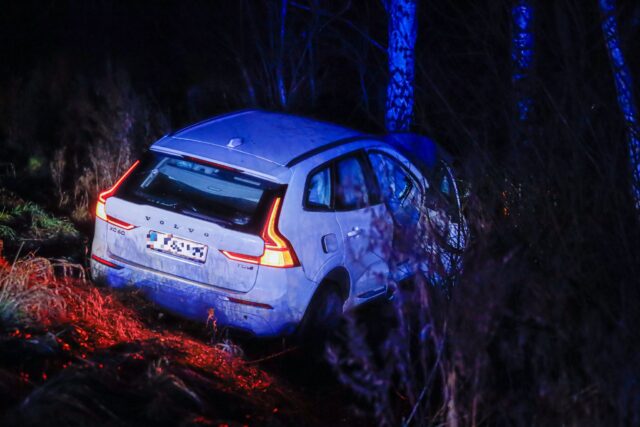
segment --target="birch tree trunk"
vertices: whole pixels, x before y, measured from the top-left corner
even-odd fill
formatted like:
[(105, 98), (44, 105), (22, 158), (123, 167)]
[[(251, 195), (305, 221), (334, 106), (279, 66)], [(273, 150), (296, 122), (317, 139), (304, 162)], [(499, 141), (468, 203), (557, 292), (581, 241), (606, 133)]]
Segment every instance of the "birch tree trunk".
[(417, 0), (389, 0), (387, 8), (389, 19), (389, 38), (387, 51), (388, 55), (389, 79), (387, 90), (385, 125), (388, 132), (405, 132), (409, 130), (412, 121), (414, 100), (414, 52), (417, 28), (416, 16)]
[(516, 5), (512, 9), (512, 44), (511, 53), (513, 70), (512, 75), (512, 82), (515, 90), (517, 116), (521, 128), (526, 131), (530, 115), (532, 105), (530, 76), (534, 50), (534, 41), (532, 28), (533, 14), (533, 9), (529, 0), (517, 0)]
[(286, 26), (286, 20), (288, 5), (288, 0), (281, 0), (280, 12), (279, 14), (280, 22), (278, 43), (279, 41), (278, 50), (278, 56), (276, 70), (276, 74), (278, 98), (281, 108), (286, 109), (287, 105), (287, 91), (285, 86), (284, 67), (285, 46)]
[(603, 16), (602, 23), (602, 29), (614, 79), (619, 107), (623, 113), (628, 135), (628, 148), (631, 174), (632, 192), (636, 209), (640, 211), (640, 132), (638, 124), (638, 114), (632, 91), (633, 86), (631, 77), (621, 49), (615, 12), (615, 0), (599, 0), (600, 9)]

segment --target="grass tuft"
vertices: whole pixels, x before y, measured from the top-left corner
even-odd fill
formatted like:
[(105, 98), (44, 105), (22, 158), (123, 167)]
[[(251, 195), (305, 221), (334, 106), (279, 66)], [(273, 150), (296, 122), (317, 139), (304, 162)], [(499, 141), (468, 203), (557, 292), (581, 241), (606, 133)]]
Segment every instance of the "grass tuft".
[(43, 258), (29, 257), (17, 261), (11, 266), (6, 266), (0, 269), (0, 322), (4, 328), (20, 326), (45, 325), (61, 318), (66, 308), (66, 303), (55, 283), (55, 275), (54, 270), (63, 265), (59, 263), (53, 263)]
[(55, 217), (49, 214), (36, 204), (31, 202), (26, 203), (14, 206), (11, 212), (11, 217), (16, 221), (21, 222), (22, 219), (28, 224), (29, 230), (31, 235), (38, 238), (53, 238), (60, 235), (77, 236), (78, 232), (73, 225), (68, 220)]

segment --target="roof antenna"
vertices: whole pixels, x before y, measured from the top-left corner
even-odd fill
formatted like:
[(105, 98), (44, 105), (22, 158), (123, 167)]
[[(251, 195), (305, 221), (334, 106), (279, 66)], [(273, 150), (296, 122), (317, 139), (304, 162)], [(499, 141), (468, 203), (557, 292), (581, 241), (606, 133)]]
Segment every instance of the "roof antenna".
[(226, 146), (230, 148), (235, 148), (239, 146), (243, 143), (243, 139), (239, 137), (235, 137), (230, 139)]

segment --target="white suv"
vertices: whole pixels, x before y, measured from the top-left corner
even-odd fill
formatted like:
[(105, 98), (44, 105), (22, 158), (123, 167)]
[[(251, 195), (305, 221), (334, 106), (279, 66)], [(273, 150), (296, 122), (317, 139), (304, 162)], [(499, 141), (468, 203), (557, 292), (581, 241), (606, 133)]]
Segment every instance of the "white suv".
[[(429, 188), (427, 176), (385, 140), (335, 125), (294, 116), (260, 111), (243, 111), (205, 121), (163, 137), (108, 190), (99, 195), (91, 260), (92, 277), (113, 287), (137, 286), (154, 302), (182, 316), (202, 320), (214, 315), (217, 325), (248, 331), (258, 336), (283, 335), (331, 321), (345, 310), (387, 294), (390, 284), (400, 279), (397, 266), (403, 262), (393, 255), (394, 237), (398, 240), (398, 231), (418, 223), (424, 198)], [(446, 168), (448, 193), (457, 199), (455, 184)]]

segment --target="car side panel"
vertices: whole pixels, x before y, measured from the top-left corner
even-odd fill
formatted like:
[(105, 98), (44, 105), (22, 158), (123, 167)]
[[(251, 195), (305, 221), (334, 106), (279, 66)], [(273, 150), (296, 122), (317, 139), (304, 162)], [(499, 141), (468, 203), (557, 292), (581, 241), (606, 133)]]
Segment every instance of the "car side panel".
[[(302, 207), (306, 180), (310, 172), (321, 165), (347, 153), (360, 149), (381, 146), (378, 141), (361, 140), (335, 147), (322, 152), (299, 163), (292, 168), (292, 173), (287, 192), (283, 204), (283, 213), (280, 219), (279, 228), (291, 242), (303, 266), (306, 277), (318, 284), (329, 273), (336, 268), (345, 266), (345, 251), (343, 234), (334, 213), (305, 211)], [(338, 248), (334, 253), (329, 254), (323, 253), (320, 238), (327, 233), (336, 235)], [(350, 278), (348, 298), (345, 309), (358, 303), (353, 293), (353, 279)], [(370, 274), (379, 277), (383, 269), (372, 269)], [(381, 145), (386, 148), (386, 143)]]
[(320, 272), (329, 267), (337, 266), (342, 264), (344, 251), (340, 229), (333, 212), (324, 212), (308, 211), (303, 209), (304, 188), (308, 174), (314, 168), (307, 164), (294, 169), (283, 203), (283, 208), (280, 216), (279, 229), (282, 233), (291, 243), (308, 279), (317, 282), (321, 281), (323, 277), (318, 277)]

